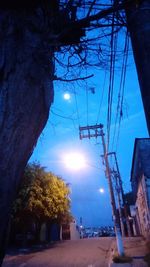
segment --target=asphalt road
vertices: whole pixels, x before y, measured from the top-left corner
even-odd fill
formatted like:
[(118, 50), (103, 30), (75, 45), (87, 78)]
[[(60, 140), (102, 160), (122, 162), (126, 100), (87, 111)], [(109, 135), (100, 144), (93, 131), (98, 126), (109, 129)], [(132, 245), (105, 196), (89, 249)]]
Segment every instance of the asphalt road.
[(83, 239), (72, 241), (67, 241), (59, 242), (48, 248), (40, 251), (36, 252), (31, 251), (27, 253), (21, 253), (14, 255), (7, 254), (4, 260), (2, 267), (108, 267), (108, 261), (109, 259), (111, 246), (113, 242), (114, 238), (106, 238), (102, 238)]

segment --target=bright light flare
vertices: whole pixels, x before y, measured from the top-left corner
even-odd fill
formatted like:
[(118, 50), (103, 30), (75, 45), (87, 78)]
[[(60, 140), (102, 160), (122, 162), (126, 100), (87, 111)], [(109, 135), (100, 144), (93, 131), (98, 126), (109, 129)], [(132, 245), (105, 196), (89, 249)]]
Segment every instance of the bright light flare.
[(63, 97), (65, 100), (70, 100), (71, 96), (69, 93), (65, 93), (64, 92)]
[(64, 158), (63, 160), (65, 164), (66, 167), (73, 170), (79, 170), (83, 168), (85, 168), (86, 164), (86, 162), (84, 156), (82, 154), (74, 152), (70, 152), (72, 153), (69, 153), (65, 155), (64, 154)]
[(99, 192), (103, 194), (104, 193), (104, 189), (102, 187), (101, 189), (100, 187)]

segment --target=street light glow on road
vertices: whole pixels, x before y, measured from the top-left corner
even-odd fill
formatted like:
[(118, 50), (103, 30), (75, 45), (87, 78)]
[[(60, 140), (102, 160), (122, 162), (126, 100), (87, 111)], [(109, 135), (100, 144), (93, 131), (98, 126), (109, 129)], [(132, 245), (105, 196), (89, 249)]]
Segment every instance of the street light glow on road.
[(81, 170), (79, 169), (85, 168), (86, 164), (85, 158), (84, 155), (78, 152), (71, 152), (69, 153), (64, 155), (63, 161), (64, 161), (66, 167), (73, 170)]

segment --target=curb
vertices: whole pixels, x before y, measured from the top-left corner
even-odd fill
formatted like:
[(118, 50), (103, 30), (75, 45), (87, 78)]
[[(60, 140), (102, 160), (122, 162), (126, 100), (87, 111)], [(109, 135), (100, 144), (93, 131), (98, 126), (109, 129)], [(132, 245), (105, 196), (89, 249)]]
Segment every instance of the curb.
[(110, 267), (132, 267), (133, 266), (132, 263), (111, 263), (107, 266)]

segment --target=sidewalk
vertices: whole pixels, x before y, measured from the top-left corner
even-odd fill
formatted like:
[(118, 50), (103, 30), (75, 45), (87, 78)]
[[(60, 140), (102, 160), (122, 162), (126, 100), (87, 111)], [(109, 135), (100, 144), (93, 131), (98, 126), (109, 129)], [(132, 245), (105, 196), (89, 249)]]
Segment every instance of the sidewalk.
[(133, 266), (136, 267), (146, 267), (148, 266), (146, 262), (143, 259), (144, 255), (145, 256), (147, 252), (148, 254), (148, 249), (147, 249), (145, 240), (141, 237), (134, 237), (130, 238), (125, 238), (124, 243), (124, 245), (125, 253), (130, 256), (133, 257)]
[(24, 254), (32, 253), (44, 250), (44, 249), (48, 249), (53, 247), (57, 245), (56, 244), (60, 242), (58, 241), (59, 242), (55, 241), (57, 242), (51, 242), (43, 244), (39, 244), (30, 246), (17, 248), (15, 247), (9, 247), (6, 251), (6, 255), (13, 255), (13, 256), (21, 254), (21, 255)]
[[(134, 267), (148, 267), (147, 263), (144, 261), (143, 257), (148, 253), (148, 249), (147, 249), (145, 240), (141, 237), (133, 237), (129, 238), (123, 238), (123, 243), (126, 256), (127, 255), (132, 257), (133, 259), (131, 266)], [(113, 254), (117, 252), (116, 246), (116, 242), (115, 240)], [(123, 265), (121, 266), (126, 266), (124, 265)], [(129, 266), (128, 264), (127, 266)]]

